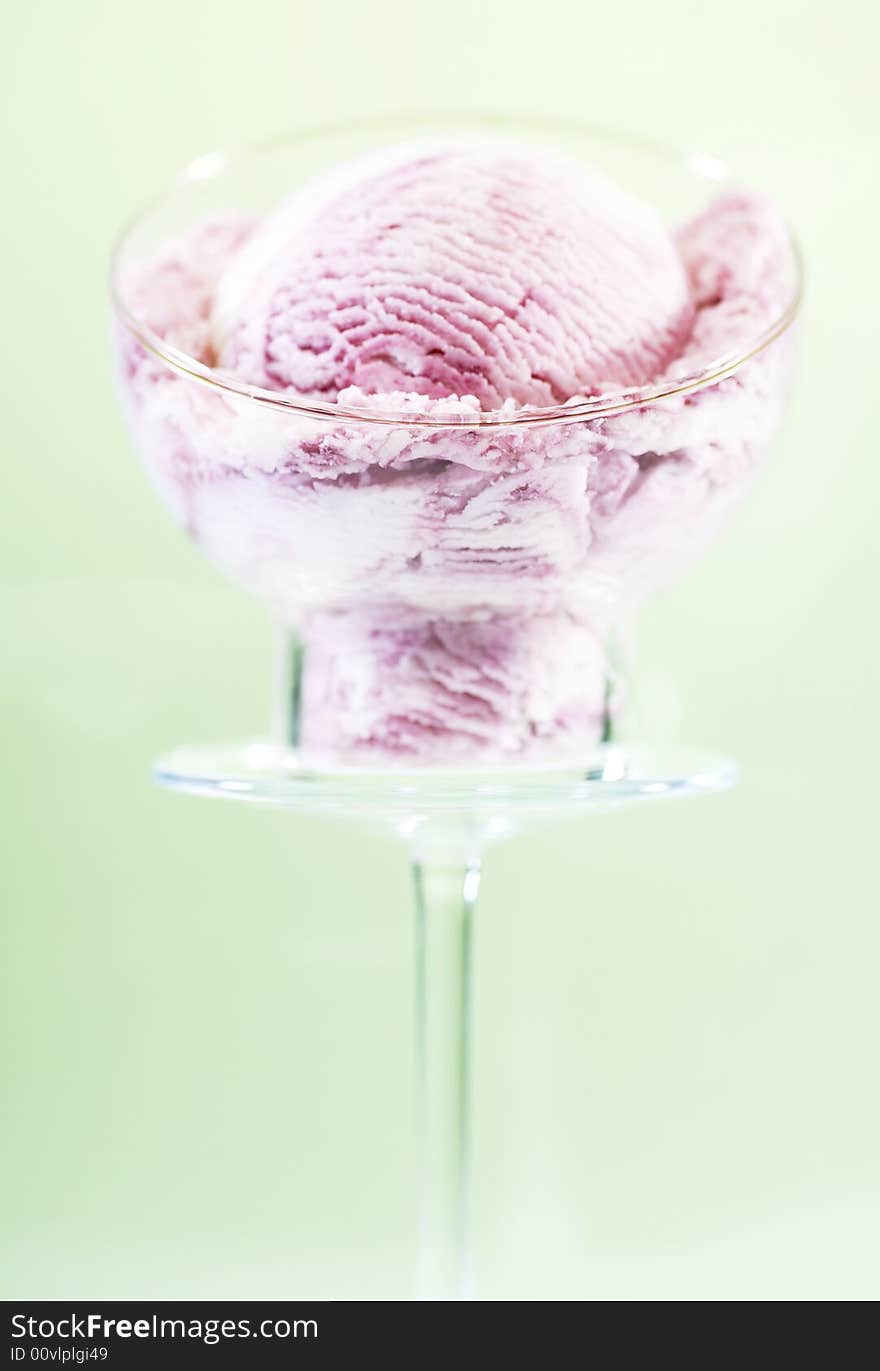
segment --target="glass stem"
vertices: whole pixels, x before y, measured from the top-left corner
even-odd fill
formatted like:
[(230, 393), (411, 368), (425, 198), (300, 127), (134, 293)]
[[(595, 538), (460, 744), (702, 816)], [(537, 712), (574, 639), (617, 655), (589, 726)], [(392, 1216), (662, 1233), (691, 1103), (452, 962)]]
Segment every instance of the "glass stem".
[(480, 878), (480, 863), (475, 859), (455, 860), (439, 855), (413, 861), (416, 904), (416, 970), (417, 1090), (420, 1154), (420, 1212), (418, 1294), (420, 1299), (453, 1300), (466, 1298), (469, 1292), (467, 1208), (469, 1145), (469, 1054), (473, 919)]

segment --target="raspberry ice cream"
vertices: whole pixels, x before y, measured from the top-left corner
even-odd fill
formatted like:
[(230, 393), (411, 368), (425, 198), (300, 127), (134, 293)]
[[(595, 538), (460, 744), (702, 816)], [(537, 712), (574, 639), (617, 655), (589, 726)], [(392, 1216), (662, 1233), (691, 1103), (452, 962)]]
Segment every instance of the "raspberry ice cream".
[[(262, 220), (232, 213), (207, 219), (128, 272), (122, 288), (126, 310), (140, 328), (119, 330), (122, 385), (127, 412), (148, 472), (178, 519), (218, 565), (257, 595), (306, 645), (299, 742), (305, 754), (348, 761), (425, 763), (570, 758), (609, 730), (616, 699), (611, 646), (641, 602), (704, 549), (761, 464), (785, 395), (791, 347), (785, 334), (711, 384), (695, 384), (701, 373), (749, 351), (790, 305), (794, 291), (791, 240), (774, 209), (757, 196), (727, 192), (672, 236), (654, 211), (579, 162), (535, 148), (469, 140), (393, 150), (325, 175)], [(188, 375), (177, 354), (212, 369), (213, 385)]]
[(474, 395), (486, 410), (511, 400), (520, 405), (551, 405), (602, 387), (638, 386), (661, 372), (686, 343), (693, 321), (693, 306), (683, 264), (657, 213), (601, 176), (548, 151), (535, 154), (504, 143), (469, 143), (376, 157), (329, 175), (263, 222), (220, 279), (214, 315), (219, 365), (256, 385), (335, 399), (350, 384), (372, 393), (399, 391), (431, 396)]

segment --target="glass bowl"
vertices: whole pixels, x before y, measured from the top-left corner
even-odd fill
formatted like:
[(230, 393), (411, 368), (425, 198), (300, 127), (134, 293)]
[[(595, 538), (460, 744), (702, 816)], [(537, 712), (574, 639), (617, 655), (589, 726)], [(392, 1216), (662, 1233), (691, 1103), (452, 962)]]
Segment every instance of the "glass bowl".
[(279, 626), (282, 649), (276, 741), (295, 749), (312, 765), (491, 766), (565, 763), (614, 736), (629, 667), (634, 617), (644, 599), (688, 567), (711, 542), (760, 469), (785, 402), (802, 278), (796, 244), (788, 237), (780, 254), (777, 303), (720, 351), (637, 389), (609, 391), (546, 408), (483, 412), (469, 405), (332, 403), (248, 384), (216, 367), (210, 332), (211, 291), (221, 263), (248, 227), (315, 173), (389, 142), (479, 133), (550, 145), (603, 171), (658, 209), (672, 228), (697, 211), (730, 180), (719, 161), (570, 123), (449, 117), (375, 121), (324, 128), (198, 159), (123, 233), (113, 258), (114, 351), (122, 405), (145, 470), (173, 516), (215, 565), (259, 599)]

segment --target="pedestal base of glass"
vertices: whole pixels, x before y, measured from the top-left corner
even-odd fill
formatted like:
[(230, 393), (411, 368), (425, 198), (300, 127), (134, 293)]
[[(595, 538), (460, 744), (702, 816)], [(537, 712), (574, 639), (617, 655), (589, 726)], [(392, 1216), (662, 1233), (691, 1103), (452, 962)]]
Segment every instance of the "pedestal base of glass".
[(318, 768), (305, 765), (295, 752), (263, 741), (239, 745), (180, 749), (158, 761), (154, 775), (160, 785), (191, 794), (224, 798), (349, 820), (394, 834), (407, 845), (413, 872), (416, 921), (416, 1049), (420, 1151), (420, 1217), (417, 1297), (423, 1299), (464, 1299), (471, 1293), (467, 1225), (469, 1134), (469, 1080), (473, 921), (483, 854), (489, 844), (556, 821), (605, 812), (638, 802), (711, 793), (728, 788), (736, 781), (736, 767), (728, 761), (671, 748), (604, 745), (566, 766), (523, 766), (487, 771)]

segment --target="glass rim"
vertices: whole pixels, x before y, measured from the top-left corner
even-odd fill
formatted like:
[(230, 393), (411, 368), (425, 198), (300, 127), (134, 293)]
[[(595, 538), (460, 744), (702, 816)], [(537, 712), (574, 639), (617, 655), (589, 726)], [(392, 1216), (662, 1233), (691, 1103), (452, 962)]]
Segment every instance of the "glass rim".
[(600, 418), (636, 410), (650, 404), (700, 390), (728, 378), (779, 338), (796, 319), (803, 297), (803, 257), (797, 237), (785, 221), (793, 272), (791, 295), (781, 312), (746, 344), (715, 358), (699, 369), (675, 377), (544, 407), (528, 407), (507, 415), (498, 410), (451, 415), (373, 409), (312, 400), (282, 391), (274, 391), (247, 383), (231, 373), (206, 364), (163, 339), (128, 307), (119, 281), (121, 260), (131, 234), (179, 189), (198, 181), (214, 180), (247, 159), (287, 146), (303, 145), (353, 132), (434, 128), (438, 123), (471, 131), (510, 132), (515, 129), (585, 137), (623, 146), (673, 164), (704, 181), (723, 183), (733, 179), (727, 164), (714, 156), (637, 134), (613, 130), (584, 121), (472, 112), (452, 114), (439, 112), (323, 123), (233, 145), (200, 156), (185, 164), (168, 184), (125, 221), (114, 242), (109, 262), (109, 294), (120, 321), (145, 349), (177, 373), (213, 389), (273, 410), (315, 419), (333, 420), (369, 425), (459, 429), (463, 426), (496, 429)]

